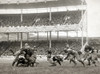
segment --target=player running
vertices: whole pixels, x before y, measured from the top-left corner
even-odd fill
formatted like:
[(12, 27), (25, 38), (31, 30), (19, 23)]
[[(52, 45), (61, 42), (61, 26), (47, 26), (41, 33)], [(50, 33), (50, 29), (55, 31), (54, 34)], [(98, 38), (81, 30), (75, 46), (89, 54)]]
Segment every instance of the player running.
[(88, 44), (85, 46), (84, 53), (85, 51), (84, 61), (87, 60), (88, 62), (89, 67), (90, 66), (92, 62), (96, 67), (96, 63), (98, 59), (97, 54), (93, 47)]
[(79, 55), (78, 51), (76, 51), (70, 48), (69, 48), (65, 51), (67, 52), (63, 51), (66, 53), (67, 53), (67, 55), (64, 60), (69, 59), (67, 60), (71, 60), (69, 61), (74, 63), (75, 66), (77, 64), (75, 60), (75, 59), (80, 62), (84, 67), (85, 65), (83, 61), (82, 61)]

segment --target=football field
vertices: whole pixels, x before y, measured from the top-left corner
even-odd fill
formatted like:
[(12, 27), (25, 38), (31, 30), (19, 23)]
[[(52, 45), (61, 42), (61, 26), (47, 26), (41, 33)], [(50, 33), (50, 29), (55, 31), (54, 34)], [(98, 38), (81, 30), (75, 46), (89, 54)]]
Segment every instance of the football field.
[(94, 65), (84, 67), (78, 62), (77, 61), (77, 66), (74, 66), (72, 62), (71, 64), (67, 61), (62, 62), (62, 65), (61, 66), (57, 64), (57, 66), (51, 66), (49, 62), (47, 62), (44, 58), (40, 58), (43, 59), (45, 60), (43, 60), (39, 61), (38, 59), (38, 61), (39, 63), (37, 67), (36, 66), (34, 67), (12, 67), (11, 64), (13, 60), (13, 57), (12, 59), (10, 58), (9, 60), (9, 57), (3, 58), (5, 57), (1, 58), (0, 59), (0, 74), (100, 74), (100, 64), (99, 62), (97, 67), (93, 66)]

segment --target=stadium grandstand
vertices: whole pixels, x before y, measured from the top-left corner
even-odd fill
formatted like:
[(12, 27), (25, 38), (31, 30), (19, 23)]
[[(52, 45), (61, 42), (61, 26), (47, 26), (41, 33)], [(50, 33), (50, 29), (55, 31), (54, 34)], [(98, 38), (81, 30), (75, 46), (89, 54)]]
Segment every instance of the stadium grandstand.
[(34, 45), (37, 46), (39, 45), (38, 49), (40, 54), (44, 54), (45, 50), (48, 49), (52, 49), (53, 51), (57, 50), (58, 52), (65, 47), (65, 45), (67, 42), (70, 46), (75, 47), (76, 50), (81, 48), (84, 44), (86, 42), (88, 42), (87, 29), (87, 24), (86, 20), (87, 16), (87, 5), (85, 1), (83, 0), (0, 0), (0, 48), (2, 51), (0, 54), (3, 54), (8, 49), (14, 49), (14, 51), (19, 50), (17, 49), (22, 48), (26, 41), (27, 42), (28, 42), (30, 46), (34, 47)]

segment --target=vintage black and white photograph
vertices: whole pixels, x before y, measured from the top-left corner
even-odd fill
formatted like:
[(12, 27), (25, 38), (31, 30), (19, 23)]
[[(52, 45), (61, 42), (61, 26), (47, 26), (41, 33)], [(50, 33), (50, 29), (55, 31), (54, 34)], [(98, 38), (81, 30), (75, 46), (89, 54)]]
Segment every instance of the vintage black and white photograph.
[(0, 0), (0, 74), (100, 74), (100, 0)]

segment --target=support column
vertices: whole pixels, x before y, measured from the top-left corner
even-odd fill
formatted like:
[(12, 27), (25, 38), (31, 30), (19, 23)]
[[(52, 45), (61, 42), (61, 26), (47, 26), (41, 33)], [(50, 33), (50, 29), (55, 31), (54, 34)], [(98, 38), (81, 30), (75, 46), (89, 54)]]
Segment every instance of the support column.
[(87, 23), (88, 19), (88, 9), (86, 9), (86, 41), (88, 44), (88, 21)]
[(67, 34), (66, 33), (67, 37), (67, 44), (69, 39), (68, 36), (68, 31), (66, 32)]
[(29, 39), (29, 32), (27, 32), (27, 42)]
[(20, 44), (20, 48), (24, 47), (23, 46), (22, 42), (23, 44), (23, 33), (22, 32), (20, 33), (21, 37)]
[(39, 32), (37, 32), (37, 42), (39, 39)]
[(59, 40), (59, 31), (57, 31), (57, 40)]
[(19, 33), (17, 33), (17, 39), (19, 42)]
[(83, 48), (83, 26), (82, 28), (82, 39), (81, 37), (82, 41), (81, 44)]
[(52, 19), (51, 9), (50, 7), (49, 17), (49, 21), (53, 20)]
[(9, 33), (7, 33), (7, 41), (9, 41)]
[[(83, 48), (83, 18), (82, 20), (82, 41), (81, 44)], [(83, 17), (83, 13), (84, 14), (82, 9), (81, 16), (82, 17)], [(83, 5), (84, 1), (85, 0), (82, 0), (81, 5)]]
[(76, 31), (77, 40), (78, 42), (78, 31)]
[(48, 39), (48, 30), (47, 32), (47, 41)]
[(23, 9), (21, 9), (20, 21), (23, 22)]
[(49, 36), (50, 36), (49, 41), (49, 49), (51, 49), (51, 31), (48, 33), (50, 33)]

